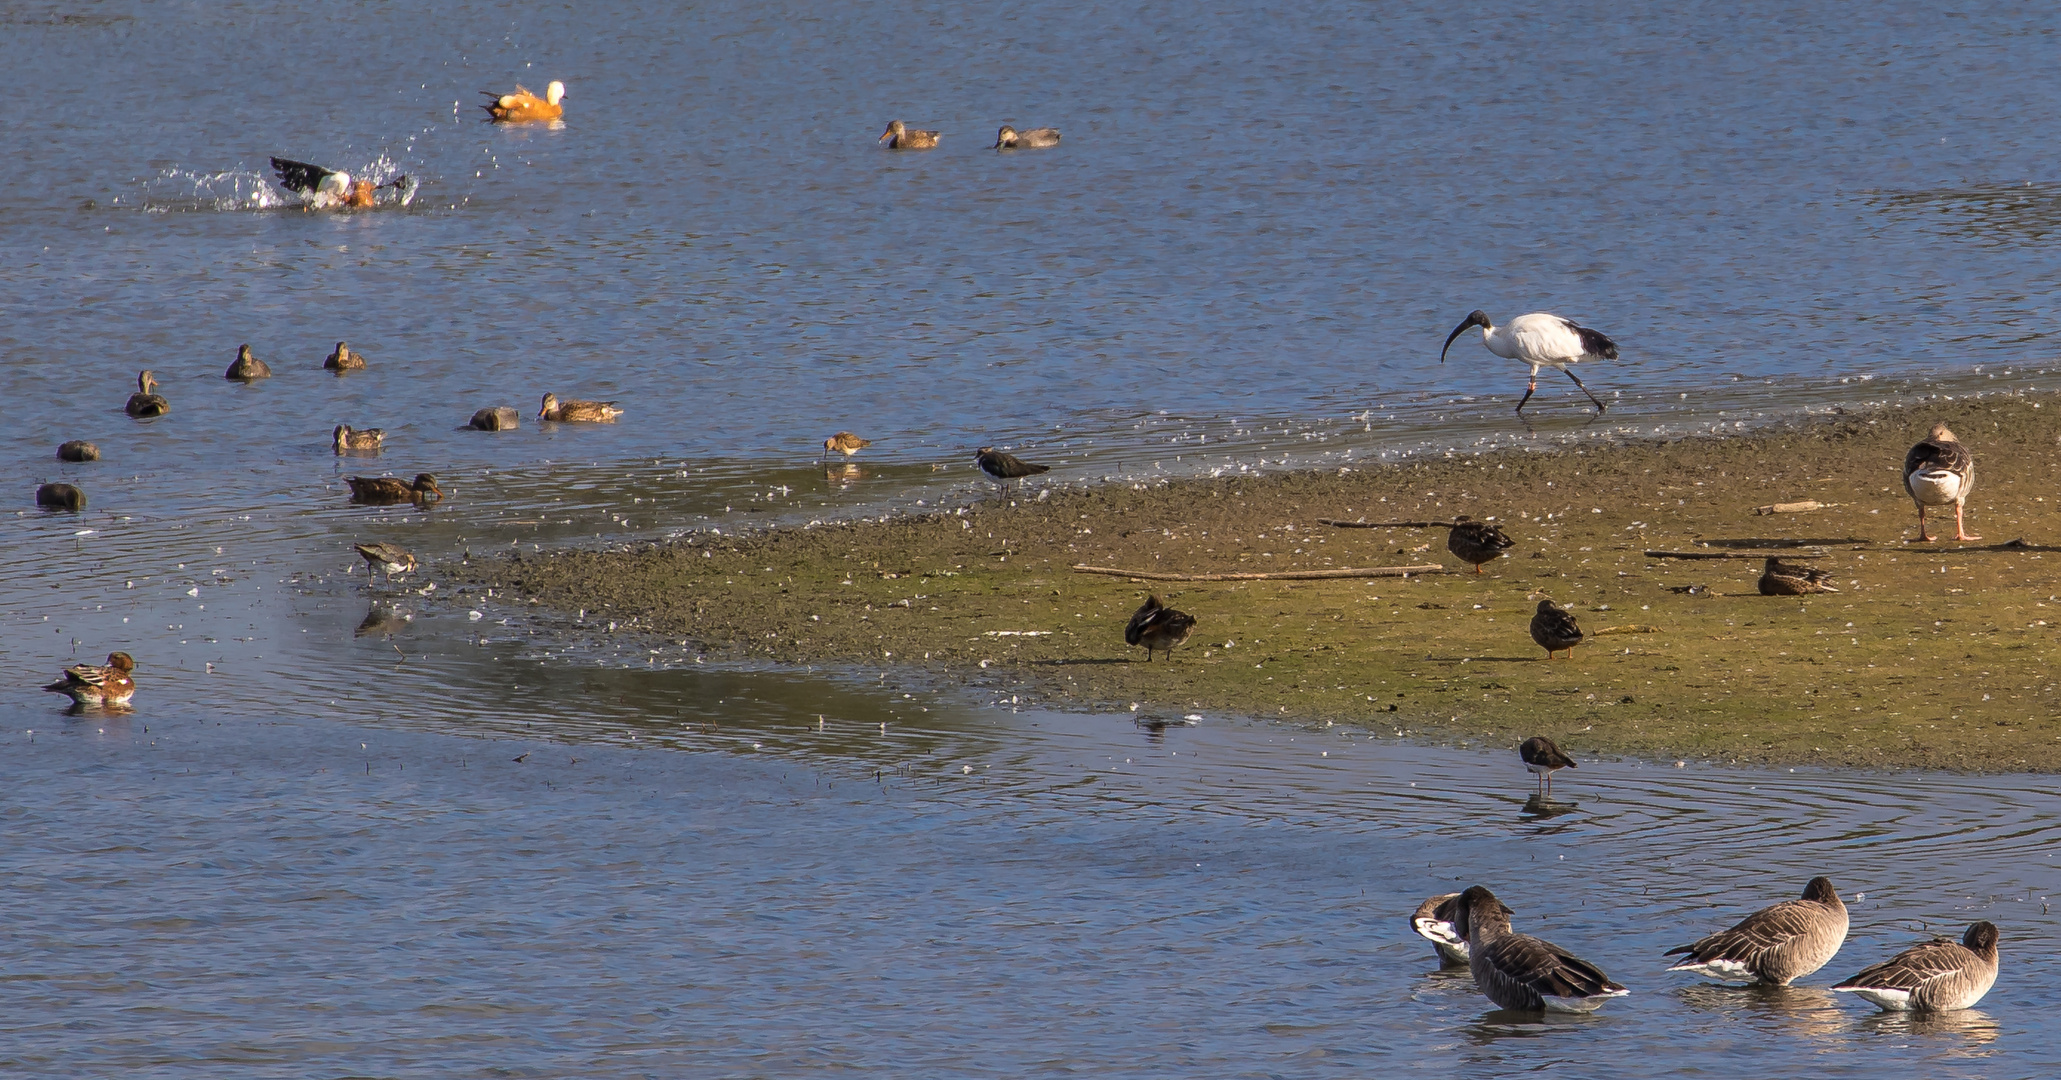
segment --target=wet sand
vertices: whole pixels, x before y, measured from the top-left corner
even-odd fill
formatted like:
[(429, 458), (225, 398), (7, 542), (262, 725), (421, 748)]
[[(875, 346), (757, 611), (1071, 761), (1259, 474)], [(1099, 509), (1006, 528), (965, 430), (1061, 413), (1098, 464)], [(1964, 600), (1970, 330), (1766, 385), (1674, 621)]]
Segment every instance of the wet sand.
[[(1357, 725), (1440, 742), (1499, 744), (1547, 733), (1573, 752), (1750, 762), (2055, 772), (2061, 727), (2052, 716), (2059, 681), (2047, 676), (2061, 628), (2061, 493), (2052, 495), (2061, 399), (2033, 396), (1955, 402), (1825, 418), (1786, 432), (1543, 453), (1510, 452), (1351, 470), (1020, 495), (931, 516), (715, 536), (626, 552), (570, 551), (472, 561), (470, 581), (625, 631), (694, 639), (717, 657), (899, 671), (1065, 707), (1132, 710), (1145, 717), (1208, 711)], [(1949, 422), (1978, 462), (1968, 526), (1981, 542), (1917, 544), (1916, 514), (1900, 483), (1901, 458), (1936, 418)], [(1498, 521), (1518, 545), (1479, 576), (1444, 550), (1445, 530), (1328, 528), (1317, 519), (1440, 520), (1462, 513)], [(1840, 593), (1805, 597), (1758, 596), (1759, 558), (1651, 558), (1648, 551), (1743, 552), (1802, 542), (1793, 559), (1831, 571)], [(1436, 563), (1452, 572), (1401, 578), (1159, 583), (1073, 571), (1076, 564), (1181, 574), (1335, 569)], [(1189, 644), (1156, 662), (1122, 642), (1123, 623), (1150, 591), (1199, 620)], [(1590, 637), (1571, 657), (1548, 661), (1526, 630), (1540, 596), (1571, 605)], [(1756, 515), (1755, 507), (1805, 500), (1832, 505), (1810, 512)]]

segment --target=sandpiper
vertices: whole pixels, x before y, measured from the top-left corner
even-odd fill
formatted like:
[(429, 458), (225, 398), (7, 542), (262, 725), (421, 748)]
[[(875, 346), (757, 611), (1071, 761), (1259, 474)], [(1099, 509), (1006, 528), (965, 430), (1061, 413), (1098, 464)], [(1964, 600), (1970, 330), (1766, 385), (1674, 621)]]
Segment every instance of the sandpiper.
[(1978, 1002), (1994, 984), (1998, 971), (1998, 928), (1986, 920), (1971, 924), (1958, 944), (1945, 936), (1914, 946), (1837, 984), (1831, 989), (1855, 993), (1886, 1011), (1945, 1011), (1969, 1008)]
[(367, 544), (353, 544), (354, 548), (367, 563), (369, 571), (381, 571), (390, 579), (395, 573), (413, 573), (417, 568), (417, 560), (411, 553), (395, 544), (384, 542)]
[(1611, 998), (1626, 996), (1628, 989), (1610, 980), (1601, 969), (1548, 942), (1512, 931), (1509, 917), (1513, 912), (1484, 887), (1476, 885), (1464, 891), (1456, 901), (1457, 917), (1454, 927), (1468, 945), (1469, 967), (1478, 988), (1492, 1001), (1503, 1009), (1571, 1013), (1589, 1013)]
[(1542, 367), (1553, 367), (1566, 373), (1601, 412), (1606, 408), (1570, 369), (1583, 360), (1619, 358), (1616, 345), (1608, 336), (1551, 313), (1535, 313), (1519, 316), (1503, 327), (1495, 326), (1484, 311), (1476, 309), (1451, 332), (1441, 352), (1441, 364), (1452, 342), (1469, 328), (1480, 327), (1485, 347), (1494, 355), (1530, 366), (1530, 378), (1527, 391), (1516, 407), (1519, 413), (1535, 392), (1537, 375)]
[(349, 452), (379, 452), (383, 447), (384, 429), (354, 429), (346, 425), (337, 425), (333, 430), (332, 437), (333, 449), (336, 454), (343, 454)]
[(492, 432), (519, 429), (519, 414), (515, 408), (506, 406), (482, 408), (476, 411), (468, 422), (468, 426), (473, 429)]
[(100, 460), (100, 452), (96, 444), (85, 440), (70, 440), (60, 445), (57, 451), (57, 458), (62, 461), (76, 463)]
[(325, 357), (323, 369), (337, 372), (361, 370), (367, 368), (367, 361), (363, 354), (351, 349), (345, 341), (339, 341), (333, 351)]
[(1757, 910), (1728, 929), (1666, 952), (1665, 956), (1688, 955), (1668, 970), (1689, 971), (1721, 982), (1789, 985), (1793, 980), (1819, 970), (1838, 952), (1848, 931), (1848, 913), (1829, 879), (1819, 875), (1808, 882), (1800, 899), (1785, 901)]
[(1769, 557), (1765, 560), (1764, 571), (1758, 581), (1758, 590), (1761, 595), (1806, 595), (1818, 593), (1838, 593), (1838, 589), (1831, 584), (1832, 575), (1826, 571), (1783, 563), (1778, 557)]
[(1535, 643), (1547, 650), (1549, 661), (1559, 650), (1566, 650), (1571, 660), (1573, 648), (1585, 638), (1572, 611), (1557, 607), (1550, 599), (1542, 599), (1530, 623), (1530, 634)]
[(389, 504), (408, 501), (427, 502), (442, 499), (442, 493), (433, 474), (423, 473), (416, 476), (412, 482), (393, 477), (349, 477), (345, 479), (351, 491), (351, 501), (369, 504)]
[(255, 357), (247, 343), (239, 346), (237, 357), (225, 372), (225, 379), (247, 381), (271, 377), (272, 371), (266, 363)]
[(1442, 966), (1467, 966), (1469, 962), (1469, 946), (1455, 925), (1461, 893), (1447, 893), (1428, 898), (1416, 909), (1411, 919), (1411, 928), (1419, 935), (1432, 943)]
[(1170, 661), (1172, 649), (1184, 643), (1189, 638), (1196, 621), (1192, 615), (1165, 606), (1156, 595), (1150, 595), (1130, 619), (1124, 630), (1124, 639), (1128, 645), (1146, 647), (1148, 651), (1148, 663), (1156, 650), (1166, 650)]
[(1050, 466), (1029, 463), (991, 447), (981, 447), (976, 450), (976, 461), (982, 470), (1001, 484), (1005, 493), (1009, 490), (1010, 481), (1024, 477), (1049, 472)]
[(1053, 127), (1032, 128), (1020, 131), (1007, 124), (998, 129), (997, 142), (992, 149), (1048, 148), (1059, 144), (1061, 137), (1060, 131)]
[(1534, 736), (1525, 740), (1519, 747), (1519, 755), (1526, 769), (1538, 777), (1540, 795), (1551, 795), (1551, 774), (1559, 769), (1577, 767), (1577, 762), (1558, 748), (1551, 739), (1543, 736)]
[(935, 148), (938, 144), (940, 132), (933, 130), (917, 130), (907, 128), (905, 122), (900, 120), (892, 120), (877, 141), (886, 141), (889, 149), (902, 150)]
[(165, 414), (169, 407), (168, 401), (154, 391), (157, 385), (153, 370), (140, 371), (137, 377), (138, 390), (127, 401), (125, 411), (132, 416), (142, 418), (155, 417)]
[(569, 400), (561, 402), (555, 394), (548, 393), (543, 396), (539, 416), (541, 420), (553, 422), (582, 422), (605, 423), (612, 422), (625, 412), (612, 401)]
[(1964, 503), (1974, 483), (1974, 467), (1972, 455), (1956, 438), (1943, 421), (1933, 425), (1927, 438), (1913, 446), (1907, 454), (1903, 468), (1904, 484), (1918, 508), (1921, 541), (1931, 542), (1926, 519), (1926, 508), (1954, 505), (1957, 541), (1981, 540), (1980, 536), (1966, 534), (1964, 523)]
[(860, 437), (849, 431), (840, 431), (824, 440), (824, 460), (832, 452), (838, 452), (849, 458), (860, 450), (871, 445), (871, 441)]
[(66, 669), (58, 680), (43, 687), (45, 691), (67, 694), (76, 705), (123, 705), (130, 700), (137, 688), (130, 673), (136, 668), (133, 659), (125, 652), (114, 652), (108, 656), (106, 665), (75, 665)]
[(36, 493), (36, 503), (38, 507), (46, 509), (76, 512), (84, 510), (87, 504), (86, 495), (76, 486), (66, 483), (46, 483), (39, 486)]

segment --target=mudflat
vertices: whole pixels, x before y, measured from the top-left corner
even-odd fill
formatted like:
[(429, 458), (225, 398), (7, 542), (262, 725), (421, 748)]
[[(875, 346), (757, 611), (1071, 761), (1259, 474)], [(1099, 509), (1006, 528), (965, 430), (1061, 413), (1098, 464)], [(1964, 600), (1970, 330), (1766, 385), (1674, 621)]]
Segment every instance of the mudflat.
[[(1355, 725), (1422, 739), (1495, 743), (1548, 734), (1570, 752), (1779, 763), (2042, 772), (2060, 769), (2061, 499), (2052, 482), (2061, 448), (2061, 397), (1968, 400), (1829, 417), (1766, 434), (1468, 456), (1328, 472), (1019, 494), (928, 516), (712, 536), (626, 551), (567, 551), (473, 561), (461, 578), (636, 631), (692, 639), (717, 656), (801, 664), (897, 669), (1069, 706), (1168, 716), (1198, 710)], [(1917, 543), (1917, 514), (1900, 481), (1903, 456), (1936, 419), (1948, 422), (1977, 461), (1967, 525), (1982, 541)], [(1479, 574), (1446, 552), (1443, 528), (1334, 528), (1318, 519), (1378, 522), (1450, 518), (1494, 519), (1517, 543)], [(1149, 593), (1197, 618), (1193, 636), (1167, 660), (1124, 645), (1123, 624)], [(1160, 574), (1273, 573), (1434, 564), (1445, 571), (1404, 577), (1183, 581), (1078, 572), (1077, 565)], [(1571, 656), (1549, 661), (1526, 630), (1540, 597), (1571, 607), (1588, 637)], [(1755, 587), (1766, 551), (1829, 572), (1837, 593), (1762, 597)], [(1933, 534), (1954, 535), (1950, 509)]]

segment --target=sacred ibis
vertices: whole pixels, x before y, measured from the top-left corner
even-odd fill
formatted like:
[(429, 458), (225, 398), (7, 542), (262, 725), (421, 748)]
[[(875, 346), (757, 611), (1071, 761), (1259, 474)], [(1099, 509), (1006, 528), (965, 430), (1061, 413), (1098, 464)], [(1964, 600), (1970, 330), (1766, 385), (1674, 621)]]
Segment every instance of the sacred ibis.
[(1454, 340), (1471, 327), (1480, 327), (1485, 347), (1497, 356), (1530, 366), (1530, 379), (1526, 393), (1517, 406), (1519, 413), (1536, 390), (1536, 378), (1541, 367), (1553, 367), (1566, 373), (1601, 412), (1607, 409), (1570, 369), (1573, 364), (1590, 359), (1617, 359), (1616, 343), (1602, 333), (1550, 313), (1533, 313), (1519, 316), (1505, 326), (1495, 326), (1484, 311), (1475, 310), (1451, 332), (1441, 352), (1441, 363)]

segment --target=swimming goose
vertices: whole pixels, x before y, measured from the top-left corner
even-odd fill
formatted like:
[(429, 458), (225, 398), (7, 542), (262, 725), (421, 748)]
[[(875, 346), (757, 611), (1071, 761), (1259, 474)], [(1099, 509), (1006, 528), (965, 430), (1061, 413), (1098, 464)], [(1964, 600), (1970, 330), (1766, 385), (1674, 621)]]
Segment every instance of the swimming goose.
[(470, 420), (468, 426), (474, 429), (484, 431), (495, 431), (514, 430), (519, 427), (519, 414), (514, 407), (501, 406), (478, 409)]
[(1530, 624), (1530, 634), (1535, 643), (1547, 650), (1549, 661), (1559, 650), (1566, 650), (1571, 660), (1573, 648), (1583, 640), (1584, 636), (1572, 611), (1556, 607), (1550, 599), (1541, 599)]
[(167, 399), (155, 393), (156, 382), (153, 371), (145, 370), (140, 372), (137, 378), (138, 390), (127, 401), (125, 409), (129, 415), (140, 418), (155, 417), (165, 414), (169, 407)]
[(1974, 468), (1972, 455), (1956, 438), (1944, 423), (1934, 424), (1926, 440), (1914, 445), (1907, 454), (1903, 469), (1905, 488), (1918, 507), (1921, 541), (1931, 541), (1925, 516), (1927, 508), (1952, 504), (1955, 510), (1956, 541), (1980, 540), (1980, 536), (1966, 534), (1964, 523), (1964, 503), (1974, 483)]
[(125, 652), (114, 652), (109, 655), (105, 666), (80, 664), (67, 668), (59, 680), (43, 687), (45, 691), (67, 694), (77, 705), (122, 705), (130, 700), (137, 689), (130, 673), (136, 668), (133, 659)]
[(1050, 466), (1029, 463), (991, 447), (981, 447), (976, 450), (976, 462), (983, 471), (1001, 484), (1005, 493), (1009, 490), (1010, 481), (1024, 477), (1049, 472)]
[(84, 510), (87, 503), (86, 496), (78, 487), (65, 483), (47, 483), (39, 486), (36, 493), (36, 505), (44, 509), (78, 512)]
[(370, 544), (353, 544), (354, 548), (367, 563), (369, 571), (383, 571), (389, 580), (396, 573), (414, 572), (417, 568), (417, 559), (409, 552), (393, 543), (379, 542)]
[(339, 341), (332, 353), (325, 357), (323, 368), (334, 372), (362, 370), (367, 367), (367, 360), (362, 354), (350, 349), (345, 341)]
[(347, 173), (308, 163), (273, 157), (270, 160), (281, 185), (301, 198), (303, 209), (316, 210), (370, 208), (384, 203), (405, 206), (413, 199), (418, 183), (404, 174), (377, 186), (366, 180), (355, 179)]
[(248, 344), (240, 345), (236, 359), (226, 371), (224, 378), (232, 380), (250, 381), (270, 377), (273, 373), (267, 364), (254, 356)]
[(409, 501), (425, 503), (441, 499), (443, 495), (433, 474), (423, 473), (416, 476), (412, 482), (393, 477), (347, 477), (346, 482), (350, 489), (352, 501), (370, 504), (388, 504)]
[(1448, 893), (1427, 898), (1413, 913), (1410, 926), (1419, 935), (1432, 943), (1442, 966), (1466, 966), (1469, 962), (1469, 946), (1455, 926), (1460, 893)]
[(554, 422), (588, 422), (603, 423), (612, 422), (625, 412), (612, 401), (603, 402), (582, 400), (560, 401), (555, 394), (548, 393), (543, 396), (539, 416), (542, 420)]
[(1050, 127), (1036, 128), (1020, 131), (1008, 125), (1003, 125), (998, 131), (997, 142), (992, 149), (1046, 148), (1058, 145), (1061, 137), (1059, 129)]
[(1943, 936), (1913, 947), (1834, 986), (1833, 990), (1855, 993), (1886, 1011), (1950, 1011), (1974, 1006), (1994, 984), (1998, 971), (1998, 929), (1989, 921), (1978, 921), (1968, 928), (1959, 944)]
[(1479, 990), (1502, 1009), (1572, 1013), (1591, 1013), (1608, 999), (1627, 995), (1628, 989), (1608, 979), (1601, 969), (1546, 941), (1512, 931), (1508, 917), (1513, 913), (1486, 888), (1476, 885), (1464, 891), (1457, 900), (1455, 928), (1468, 944), (1469, 967)]
[(1130, 619), (1124, 631), (1124, 639), (1128, 645), (1147, 647), (1149, 663), (1155, 650), (1166, 650), (1170, 661), (1172, 649), (1184, 643), (1189, 638), (1196, 621), (1193, 616), (1165, 606), (1156, 595), (1151, 595)]
[(1787, 595), (1806, 595), (1818, 593), (1836, 593), (1840, 590), (1831, 585), (1832, 575), (1828, 572), (1812, 568), (1786, 564), (1776, 557), (1770, 557), (1765, 560), (1764, 571), (1758, 582), (1758, 592), (1764, 596)]
[(1490, 522), (1476, 521), (1462, 514), (1451, 525), (1447, 543), (1448, 550), (1457, 557), (1474, 565), (1477, 574), (1482, 573), (1482, 565), (1501, 557), (1516, 544), (1498, 526)]
[(1849, 915), (1830, 880), (1822, 876), (1809, 880), (1800, 899), (1785, 901), (1758, 910), (1727, 929), (1667, 952), (1668, 957), (1686, 953), (1688, 957), (1667, 970), (1692, 972), (1720, 982), (1753, 983), (1787, 986), (1795, 979), (1818, 971), (1838, 952), (1848, 931)]
[(354, 429), (346, 425), (337, 425), (333, 431), (333, 449), (336, 454), (343, 454), (349, 452), (379, 452), (383, 447), (384, 429)]
[(78, 463), (99, 460), (101, 456), (96, 444), (83, 440), (70, 440), (60, 445), (57, 452), (57, 458), (62, 461)]
[(889, 149), (899, 150), (935, 148), (938, 144), (940, 132), (933, 130), (909, 130), (902, 120), (893, 120), (889, 124), (878, 141), (887, 141)]
[(563, 114), (562, 102), (566, 94), (564, 83), (555, 79), (547, 84), (546, 93), (540, 98), (518, 84), (514, 93), (500, 95), (490, 91), (480, 92), (493, 100), (481, 107), (488, 112), (492, 122), (517, 123), (560, 120)]
[(1577, 762), (1558, 748), (1552, 740), (1543, 736), (1534, 736), (1525, 740), (1519, 747), (1520, 758), (1526, 769), (1539, 777), (1539, 794), (1550, 795), (1551, 787), (1551, 774), (1559, 769), (1577, 767)]
[(839, 431), (824, 441), (824, 456), (826, 460), (829, 452), (838, 452), (849, 458), (860, 450), (871, 445), (870, 440), (864, 439), (849, 431)]

